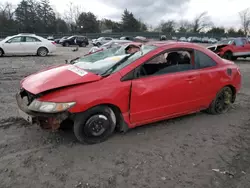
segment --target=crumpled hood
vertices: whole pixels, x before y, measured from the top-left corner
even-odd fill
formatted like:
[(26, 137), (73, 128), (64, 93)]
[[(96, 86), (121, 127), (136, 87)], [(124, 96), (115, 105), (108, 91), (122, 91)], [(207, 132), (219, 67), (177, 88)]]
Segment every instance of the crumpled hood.
[(103, 78), (102, 77), (98, 75), (88, 72), (73, 65), (66, 64), (60, 66), (52, 67), (48, 69), (38, 72), (29, 76), (25, 78), (21, 81), (21, 87), (30, 92), (34, 94), (38, 94), (45, 91), (62, 87), (67, 86), (84, 83), (96, 81), (97, 81)]
[(207, 49), (214, 51), (216, 51), (229, 45), (230, 44), (214, 44), (216, 45), (208, 46)]

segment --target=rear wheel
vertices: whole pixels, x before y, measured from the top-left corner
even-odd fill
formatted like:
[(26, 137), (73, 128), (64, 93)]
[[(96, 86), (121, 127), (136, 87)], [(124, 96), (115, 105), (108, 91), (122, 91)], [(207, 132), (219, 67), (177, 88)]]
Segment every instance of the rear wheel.
[(114, 131), (116, 124), (116, 117), (113, 111), (109, 107), (105, 106), (98, 106), (92, 108), (81, 114), (77, 115), (74, 121), (74, 133), (79, 142), (83, 143), (84, 144), (94, 144), (102, 142), (106, 140), (111, 136)]
[(65, 47), (69, 47), (70, 45), (67, 41), (64, 45)]
[(81, 46), (82, 47), (86, 47), (87, 46), (86, 43), (82, 43)]
[(233, 92), (231, 88), (229, 87), (224, 87), (224, 88), (220, 90), (216, 97), (213, 101), (210, 106), (207, 110), (208, 113), (213, 114), (222, 114), (227, 112), (230, 108), (232, 104), (233, 96)]
[(48, 52), (48, 50), (46, 48), (42, 47), (38, 49), (37, 54), (39, 56), (43, 57), (47, 56)]

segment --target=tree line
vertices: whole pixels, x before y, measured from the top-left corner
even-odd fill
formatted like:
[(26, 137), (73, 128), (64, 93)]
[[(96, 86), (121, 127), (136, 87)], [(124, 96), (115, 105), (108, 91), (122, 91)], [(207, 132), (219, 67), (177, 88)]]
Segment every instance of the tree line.
[(18, 33), (22, 32), (41, 33), (51, 33), (55, 34), (66, 33), (99, 33), (108, 30), (115, 32), (141, 32), (152, 31), (166, 33), (172, 33), (179, 32), (184, 33), (188, 32), (197, 33), (211, 33), (221, 35), (226, 33), (234, 35), (247, 35), (250, 29), (250, 9), (246, 9), (240, 12), (239, 15), (242, 25), (241, 29), (235, 30), (232, 26), (231, 28), (217, 27), (211, 22), (207, 12), (203, 12), (195, 17), (192, 21), (186, 20), (177, 21), (173, 20), (164, 20), (155, 28), (136, 18), (133, 13), (126, 9), (124, 11), (121, 15), (121, 21), (117, 22), (109, 19), (105, 19), (98, 20), (96, 15), (91, 12), (86, 12), (78, 5), (71, 3), (67, 7), (67, 9), (62, 16), (52, 8), (49, 0), (22, 0), (19, 4), (15, 5), (10, 3), (0, 4), (0, 32), (9, 32)]

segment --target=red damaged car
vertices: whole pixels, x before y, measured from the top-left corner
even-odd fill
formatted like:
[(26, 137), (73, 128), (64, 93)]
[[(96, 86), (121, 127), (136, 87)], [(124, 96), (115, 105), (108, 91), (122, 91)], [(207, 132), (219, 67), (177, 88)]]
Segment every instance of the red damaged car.
[(82, 143), (92, 144), (101, 142), (110, 137), (115, 130), (123, 131), (146, 124), (197, 112), (204, 110), (212, 114), (226, 113), (234, 101), (241, 86), (241, 76), (239, 68), (231, 61), (223, 59), (204, 47), (195, 44), (176, 42), (153, 42), (129, 48), (124, 46), (112, 48), (76, 59), (72, 64), (64, 64), (41, 71), (24, 78), (21, 82), (21, 89), (16, 96), (20, 114), (23, 118), (32, 123), (37, 123), (44, 128), (58, 129), (64, 122), (72, 122), (75, 136)]
[(212, 46), (208, 47), (208, 48), (223, 58), (230, 60), (235, 60), (240, 57), (245, 58), (250, 57), (250, 41), (246, 38), (238, 37), (240, 38), (231, 38), (224, 40), (220, 41), (216, 44)]

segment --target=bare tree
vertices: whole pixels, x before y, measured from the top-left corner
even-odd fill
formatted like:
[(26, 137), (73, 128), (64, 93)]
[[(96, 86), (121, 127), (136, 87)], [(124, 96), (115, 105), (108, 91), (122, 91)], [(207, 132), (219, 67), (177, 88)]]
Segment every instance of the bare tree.
[(178, 22), (178, 31), (183, 33), (188, 32), (190, 32), (192, 29), (193, 28), (191, 23), (187, 20), (182, 20)]
[(80, 5), (76, 5), (72, 2), (70, 2), (67, 7), (68, 7), (66, 11), (64, 13), (64, 18), (68, 25), (70, 26), (71, 30), (75, 31), (77, 26), (76, 25), (78, 19), (81, 13), (84, 12), (83, 6), (82, 8)]
[(213, 25), (211, 21), (210, 20), (209, 16), (208, 16), (207, 12), (202, 12), (202, 13), (195, 17), (195, 18), (192, 25), (193, 27), (193, 32), (199, 32), (208, 27)]
[(67, 11), (64, 12), (64, 16), (66, 21), (76, 23), (77, 20), (79, 16), (83, 11), (84, 13), (84, 9), (79, 5), (76, 5), (72, 2), (70, 2), (67, 7), (68, 7)]
[(7, 2), (4, 4), (1, 3), (0, 6), (0, 11), (2, 15), (3, 16), (7, 19), (9, 20), (13, 19), (15, 11), (15, 9), (13, 5), (11, 3)]
[(243, 31), (244, 31), (244, 35), (247, 35), (250, 29), (250, 9), (248, 8), (240, 12), (239, 13), (240, 17)]

